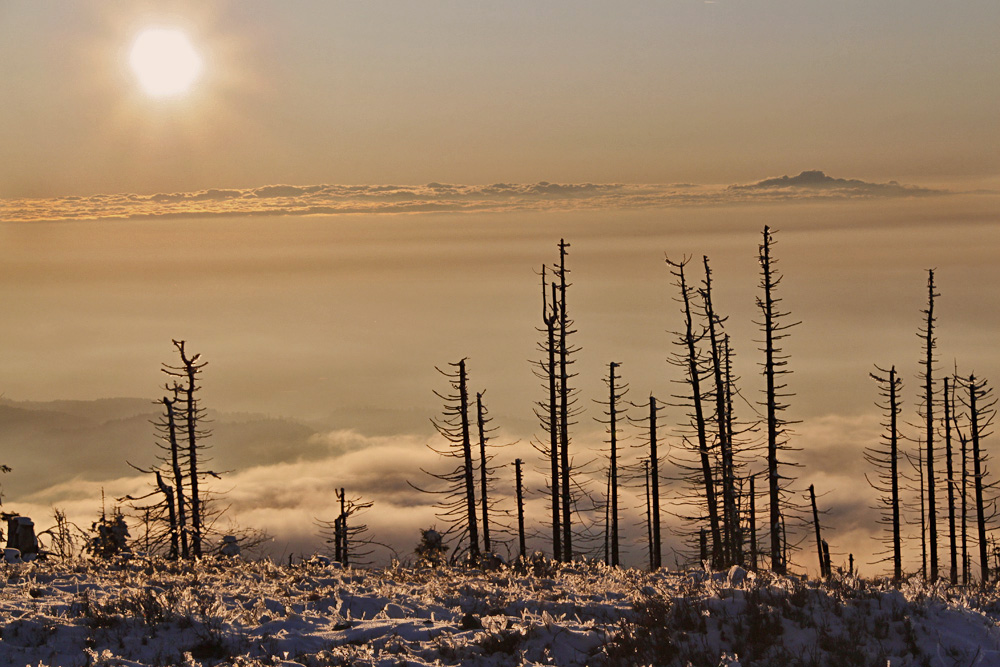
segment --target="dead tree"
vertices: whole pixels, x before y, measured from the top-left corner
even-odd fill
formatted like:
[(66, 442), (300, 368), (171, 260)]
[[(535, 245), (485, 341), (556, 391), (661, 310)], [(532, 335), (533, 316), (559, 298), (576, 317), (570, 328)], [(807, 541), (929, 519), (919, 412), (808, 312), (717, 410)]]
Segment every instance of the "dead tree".
[(809, 492), (816, 538), (820, 572), (820, 577), (828, 577), (832, 574), (828, 570), (829, 554), (826, 542), (822, 539), (819, 518), (819, 513), (817, 507), (814, 486), (810, 484)]
[(567, 296), (569, 270), (566, 266), (567, 252), (570, 244), (561, 239), (559, 243), (560, 260), (556, 275), (558, 282), (558, 302), (556, 308), (558, 315), (558, 325), (556, 340), (556, 348), (558, 359), (558, 414), (561, 479), (561, 495), (562, 509), (561, 524), (563, 532), (562, 543), (563, 560), (569, 562), (573, 560), (573, 535), (572, 524), (573, 502), (571, 477), (572, 473), (571, 465), (569, 428), (575, 415), (575, 393), (569, 381), (577, 375), (569, 372), (570, 367), (573, 362), (572, 355), (580, 350), (569, 343), (569, 337), (576, 332), (573, 328), (573, 321), (568, 317)]
[(369, 563), (368, 559), (373, 553), (372, 546), (379, 544), (370, 538), (368, 525), (356, 521), (357, 517), (373, 506), (373, 502), (364, 500), (360, 497), (347, 497), (345, 488), (341, 487), (335, 491), (339, 507), (339, 514), (333, 521), (325, 520), (316, 520), (320, 535), (327, 544), (332, 544), (334, 560), (345, 567), (352, 565), (364, 565)]
[(888, 371), (877, 366), (878, 375), (873, 373), (869, 376), (878, 383), (881, 402), (876, 401), (876, 405), (884, 411), (885, 416), (882, 425), (886, 430), (881, 437), (881, 446), (866, 448), (864, 454), (866, 461), (875, 468), (874, 480), (866, 475), (869, 485), (879, 493), (878, 508), (882, 514), (878, 522), (886, 527), (889, 537), (889, 547), (884, 553), (891, 553), (894, 581), (900, 581), (902, 576), (900, 496), (899, 479), (899, 440), (898, 417), (901, 412), (901, 404), (899, 394), (902, 388), (902, 381), (897, 375), (894, 365)]
[(739, 536), (739, 519), (737, 506), (734, 457), (732, 438), (731, 389), (728, 374), (728, 337), (723, 337), (722, 327), (725, 320), (716, 313), (713, 305), (711, 272), (708, 257), (704, 255), (703, 260), (705, 273), (701, 295), (703, 314), (707, 324), (707, 335), (710, 347), (712, 389), (715, 405), (715, 423), (720, 461), (722, 505), (722, 527), (723, 535), (722, 554), (723, 566), (743, 563), (742, 542)]
[[(117, 500), (121, 502), (129, 502), (132, 509), (142, 514), (146, 531), (144, 538), (147, 550), (159, 550), (168, 542), (166, 557), (186, 559), (191, 557), (189, 546), (189, 529), (186, 500), (190, 479), (186, 472), (187, 452), (182, 450), (178, 437), (178, 414), (175, 407), (183, 388), (176, 382), (167, 386), (174, 398), (164, 396), (159, 403), (165, 408), (160, 420), (153, 422), (158, 438), (157, 446), (162, 452), (156, 456), (160, 463), (152, 468), (144, 469), (129, 463), (131, 467), (141, 472), (155, 476), (156, 486), (154, 492), (141, 496), (126, 496)], [(150, 504), (137, 503), (153, 497), (161, 493), (162, 499)], [(170, 485), (164, 479), (164, 475), (170, 479)]]
[[(168, 519), (170, 543), (170, 548), (169, 557), (173, 559), (178, 557), (179, 551), (179, 529), (175, 507), (173, 489), (163, 481), (160, 471), (154, 471), (157, 485), (164, 496), (168, 512)], [(148, 553), (149, 547), (149, 525), (147, 519), (146, 530), (146, 548)], [(148, 519), (149, 513), (147, 509), (146, 515)]]
[(558, 562), (562, 560), (562, 519), (560, 461), (560, 431), (559, 372), (557, 362), (557, 344), (560, 319), (558, 308), (558, 286), (554, 281), (551, 285), (551, 301), (546, 275), (546, 268), (543, 264), (541, 273), (542, 283), (542, 317), (545, 339), (538, 345), (544, 359), (533, 363), (535, 375), (541, 380), (547, 392), (547, 400), (536, 402), (535, 413), (547, 436), (547, 443), (537, 439), (532, 445), (548, 459), (550, 476), (548, 491), (551, 509), (552, 547), (553, 559)]
[(181, 455), (177, 435), (177, 421), (174, 407), (180, 390), (180, 385), (173, 384), (174, 398), (165, 397), (161, 400), (165, 410), (164, 420), (158, 423), (157, 427), (169, 446), (171, 471), (173, 475), (177, 513), (175, 528), (177, 535), (172, 537), (172, 541), (179, 536), (180, 552), (179, 556), (185, 560), (189, 557), (184, 485), (186, 480), (181, 467)]
[(695, 330), (693, 299), (696, 291), (687, 283), (684, 269), (689, 260), (685, 258), (676, 263), (666, 258), (680, 295), (674, 299), (680, 303), (683, 320), (683, 328), (677, 335), (676, 344), (680, 350), (672, 355), (670, 362), (684, 371), (688, 394), (674, 396), (683, 401), (682, 406), (689, 410), (688, 417), (695, 442), (698, 463), (690, 466), (677, 462), (682, 470), (687, 469), (689, 482), (697, 480), (704, 502), (711, 539), (711, 563), (714, 568), (721, 567), (723, 551), (713, 461), (709, 450), (708, 429), (703, 406), (706, 396), (702, 384), (710, 372), (709, 363), (699, 348), (705, 336), (704, 332)]
[[(961, 507), (960, 516), (960, 550), (962, 579), (962, 585), (969, 586), (971, 575), (971, 567), (968, 550), (968, 452), (968, 439), (960, 428), (956, 411), (952, 408), (952, 419), (956, 435), (959, 439), (960, 443), (961, 477), (960, 496)], [(954, 380), (956, 385), (960, 382), (956, 369)]]
[(458, 460), (452, 470), (442, 474), (433, 473), (423, 470), (425, 474), (445, 484), (445, 488), (438, 490), (427, 490), (412, 484), (418, 490), (439, 495), (440, 499), (436, 504), (438, 511), (437, 516), (449, 525), (443, 536), (451, 538), (454, 544), (452, 560), (456, 560), (465, 551), (470, 561), (478, 561), (480, 554), (479, 539), (469, 413), (468, 377), (465, 358), (456, 363), (448, 364), (455, 370), (449, 371), (436, 368), (449, 382), (451, 393), (445, 394), (434, 391), (435, 395), (444, 401), (442, 417), (431, 420), (436, 429), (448, 444), (444, 449), (428, 445), (431, 450), (446, 458)]
[(648, 412), (643, 418), (629, 419), (633, 424), (643, 429), (648, 450), (647, 458), (642, 459), (648, 467), (648, 479), (649, 513), (648, 522), (650, 545), (650, 565), (652, 570), (660, 569), (662, 565), (661, 513), (660, 500), (660, 468), (662, 461), (662, 456), (659, 452), (658, 421), (658, 413), (662, 408), (655, 397), (651, 395), (647, 404), (639, 405), (633, 405), (638, 408), (647, 408)]
[(488, 490), (492, 479), (488, 465), (492, 457), (487, 457), (486, 450), (486, 444), (491, 432), (487, 425), (490, 420), (487, 416), (487, 411), (482, 399), (483, 394), (477, 391), (476, 398), (477, 429), (480, 460), (480, 488), (483, 536), (483, 545), (485, 553), (492, 553), (490, 533), (489, 515), (490, 505)]
[(926, 474), (927, 521), (929, 536), (930, 579), (935, 582), (938, 578), (938, 556), (936, 500), (935, 493), (936, 483), (934, 465), (935, 461), (934, 440), (935, 433), (934, 410), (934, 351), (936, 347), (936, 340), (934, 336), (934, 299), (940, 295), (935, 292), (934, 271), (928, 270), (928, 301), (926, 309), (920, 312), (926, 317), (917, 335), (924, 341), (923, 370), (919, 377), (923, 381), (922, 414), (925, 420), (925, 442), (926, 452), (925, 456)]
[(922, 440), (918, 439), (917, 444), (916, 457), (906, 451), (905, 456), (915, 477), (901, 476), (913, 485), (909, 487), (910, 491), (915, 491), (916, 495), (915, 501), (905, 505), (905, 509), (918, 514), (919, 522), (913, 520), (913, 525), (919, 523), (920, 529), (921, 564), (921, 578), (926, 580), (928, 573), (927, 524), (926, 502), (925, 469), (923, 458), (924, 453)]
[(523, 485), (522, 470), (522, 460), (518, 458), (515, 461), (515, 475), (516, 493), (518, 532), (519, 556), (522, 561), (526, 558), (525, 524), (524, 515)]
[(964, 387), (968, 392), (966, 405), (969, 422), (969, 437), (972, 447), (973, 483), (974, 487), (978, 543), (981, 572), (981, 585), (985, 586), (991, 580), (988, 557), (987, 532), (996, 518), (996, 500), (994, 492), (995, 484), (988, 481), (988, 472), (987, 465), (989, 457), (982, 448), (982, 441), (992, 433), (991, 429), (996, 412), (995, 409), (996, 401), (986, 381), (978, 381), (974, 375), (970, 375)]
[(597, 420), (607, 426), (609, 453), (608, 476), (608, 494), (606, 504), (608, 520), (605, 532), (605, 542), (610, 545), (610, 553), (607, 561), (609, 565), (617, 567), (620, 563), (619, 506), (619, 424), (625, 416), (622, 401), (628, 390), (628, 385), (617, 383), (622, 378), (616, 373), (620, 363), (610, 361), (608, 375), (605, 381), (609, 392), (604, 414), (606, 418)]
[(958, 577), (956, 518), (955, 491), (956, 485), (953, 462), (952, 421), (952, 414), (954, 403), (954, 386), (949, 384), (949, 377), (944, 377), (943, 382), (943, 391), (942, 400), (944, 411), (944, 429), (946, 468), (948, 513), (950, 566), (949, 571), (949, 580), (952, 586), (957, 585)]
[(750, 543), (750, 561), (749, 565), (751, 571), (756, 571), (758, 567), (758, 550), (756, 513), (755, 490), (755, 475), (749, 475), (749, 521)]
[(647, 541), (650, 571), (654, 571), (658, 568), (655, 564), (655, 553), (653, 537), (652, 516), (651, 477), (649, 460), (643, 460), (645, 483), (646, 517)]
[(789, 479), (780, 469), (790, 464), (779, 460), (779, 453), (790, 449), (787, 443), (787, 427), (793, 423), (779, 416), (789, 406), (782, 401), (793, 395), (784, 391), (787, 385), (781, 382), (782, 377), (792, 372), (786, 368), (788, 357), (779, 346), (780, 341), (788, 336), (787, 331), (800, 323), (782, 324), (782, 320), (790, 313), (779, 310), (780, 299), (774, 294), (783, 277), (775, 270), (776, 259), (772, 257), (773, 240), (769, 227), (764, 226), (763, 239), (759, 247), (759, 261), (761, 268), (760, 286), (764, 294), (756, 299), (763, 318), (757, 325), (762, 328), (765, 360), (762, 366), (766, 383), (765, 398), (767, 425), (767, 452), (770, 544), (772, 571), (784, 574), (788, 568), (785, 550), (788, 541), (783, 532), (785, 525), (782, 508), (786, 503), (786, 486)]
[(185, 341), (172, 340), (181, 358), (181, 366), (163, 365), (162, 370), (170, 379), (169, 388), (179, 387), (176, 399), (182, 404), (180, 418), (187, 441), (187, 471), (191, 521), (190, 540), (192, 557), (197, 558), (203, 555), (203, 531), (204, 525), (203, 501), (199, 486), (200, 481), (207, 475), (216, 474), (199, 470), (199, 457), (206, 447), (202, 440), (211, 435), (210, 431), (202, 427), (205, 417), (205, 409), (201, 407), (196, 394), (202, 388), (199, 384), (199, 375), (208, 363), (200, 361), (200, 353), (188, 358), (185, 348)]

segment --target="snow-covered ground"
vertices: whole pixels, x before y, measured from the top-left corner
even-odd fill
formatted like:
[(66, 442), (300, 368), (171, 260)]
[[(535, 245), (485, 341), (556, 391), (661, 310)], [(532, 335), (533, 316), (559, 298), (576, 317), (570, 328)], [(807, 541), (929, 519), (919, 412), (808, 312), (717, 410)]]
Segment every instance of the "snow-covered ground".
[(843, 575), (823, 584), (761, 573), (644, 572), (584, 562), (560, 568), (542, 560), (523, 569), (480, 570), (392, 568), (376, 570), (343, 570), (320, 563), (281, 567), (270, 562), (228, 563), (210, 558), (196, 564), (135, 560), (122, 564), (88, 562), (8, 564), (0, 583), (0, 664), (7, 665), (448, 665), (816, 665), (1000, 665), (1000, 595), (997, 588), (967, 591), (909, 583), (898, 589)]

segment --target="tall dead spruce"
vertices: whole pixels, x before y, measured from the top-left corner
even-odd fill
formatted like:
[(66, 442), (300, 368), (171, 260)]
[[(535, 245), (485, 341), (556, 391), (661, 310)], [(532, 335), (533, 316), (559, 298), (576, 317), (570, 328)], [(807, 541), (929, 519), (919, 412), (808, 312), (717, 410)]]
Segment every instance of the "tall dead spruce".
[[(210, 522), (203, 482), (208, 477), (220, 478), (217, 472), (205, 469), (205, 440), (212, 432), (204, 426), (206, 411), (199, 403), (200, 375), (206, 364), (199, 353), (189, 357), (184, 340), (172, 340), (180, 356), (180, 365), (163, 364), (161, 370), (168, 378), (165, 388), (168, 394), (158, 402), (164, 407), (161, 417), (155, 424), (160, 452), (157, 456), (159, 463), (150, 469), (135, 468), (156, 478), (156, 491), (141, 497), (127, 496), (121, 499), (131, 502), (134, 509), (142, 512), (155, 523), (166, 527), (148, 529), (144, 540), (153, 548), (165, 548), (169, 558), (199, 558), (205, 551), (205, 537)], [(151, 505), (135, 505), (136, 501), (143, 500), (162, 493), (163, 499)]]
[(663, 457), (659, 452), (658, 414), (662, 408), (655, 397), (651, 395), (647, 403), (633, 406), (637, 408), (644, 408), (647, 412), (641, 417), (629, 418), (629, 422), (643, 432), (645, 443), (637, 446), (647, 448), (647, 457), (643, 457), (644, 471), (647, 487), (647, 526), (649, 542), (649, 556), (651, 571), (662, 567), (661, 513), (660, 502), (660, 469)]
[(944, 411), (943, 421), (944, 425), (945, 451), (947, 491), (949, 540), (949, 580), (952, 585), (958, 585), (958, 550), (956, 526), (956, 502), (955, 498), (956, 484), (953, 456), (952, 417), (954, 402), (954, 384), (950, 384), (950, 379), (946, 376), (943, 380), (942, 402)]
[(622, 401), (628, 390), (628, 385), (620, 382), (621, 378), (617, 371), (621, 364), (615, 362), (609, 362), (608, 375), (605, 380), (609, 391), (607, 402), (601, 402), (605, 406), (604, 419), (597, 420), (606, 426), (608, 437), (608, 493), (606, 503), (605, 548), (605, 559), (607, 564), (617, 567), (620, 563), (619, 494), (619, 470), (621, 425), (626, 416)]
[(869, 374), (879, 385), (880, 400), (875, 403), (884, 411), (885, 419), (881, 424), (886, 430), (881, 437), (881, 446), (866, 448), (864, 457), (875, 469), (874, 479), (866, 477), (870, 486), (880, 494), (878, 501), (882, 514), (879, 523), (887, 527), (889, 548), (880, 555), (892, 554), (884, 559), (891, 559), (893, 566), (893, 579), (900, 582), (902, 574), (900, 489), (898, 416), (901, 412), (900, 392), (902, 388), (902, 381), (898, 376), (894, 366), (888, 370), (875, 366), (878, 374), (873, 373)]
[(559, 264), (556, 271), (558, 302), (556, 310), (558, 314), (558, 327), (556, 339), (556, 349), (558, 360), (558, 409), (559, 443), (561, 474), (562, 530), (562, 555), (565, 562), (573, 561), (573, 542), (572, 519), (574, 504), (571, 481), (572, 475), (571, 464), (569, 427), (576, 423), (572, 420), (577, 414), (575, 392), (570, 383), (577, 375), (570, 372), (570, 367), (574, 362), (571, 355), (580, 350), (569, 343), (569, 337), (575, 333), (573, 321), (568, 317), (567, 296), (569, 270), (565, 264), (570, 244), (561, 239), (559, 243)]
[(560, 239), (558, 264), (554, 265), (552, 283), (547, 282), (547, 268), (542, 266), (542, 314), (544, 339), (539, 347), (544, 356), (541, 360), (534, 362), (536, 376), (541, 379), (547, 393), (547, 399), (536, 403), (535, 413), (547, 437), (533, 441), (534, 447), (548, 459), (548, 492), (550, 498), (553, 558), (558, 561), (570, 562), (573, 557), (573, 515), (576, 509), (576, 497), (572, 472), (573, 459), (570, 454), (570, 427), (579, 413), (575, 389), (570, 385), (576, 374), (570, 372), (574, 354), (580, 350), (571, 344), (569, 337), (575, 333), (573, 320), (568, 317), (566, 303), (569, 284), (566, 260), (570, 244)]
[(779, 460), (779, 453), (792, 449), (787, 444), (787, 427), (792, 423), (780, 415), (789, 406), (782, 401), (793, 395), (784, 391), (787, 385), (782, 382), (782, 377), (792, 372), (786, 368), (788, 357), (779, 346), (780, 341), (788, 336), (787, 331), (800, 323), (782, 324), (783, 319), (790, 313), (781, 311), (779, 305), (781, 300), (774, 295), (783, 277), (775, 269), (776, 259), (771, 255), (774, 243), (769, 227), (764, 226), (763, 239), (759, 247), (759, 261), (761, 269), (760, 286), (764, 294), (756, 299), (763, 318), (759, 324), (764, 335), (762, 351), (766, 357), (762, 367), (766, 384), (764, 405), (766, 409), (767, 429), (767, 464), (769, 507), (769, 527), (772, 570), (778, 573), (785, 573), (787, 569), (787, 548), (786, 519), (783, 515), (783, 509), (787, 502), (786, 486), (789, 480), (781, 471), (789, 463)]
[(440, 499), (436, 504), (438, 517), (449, 525), (444, 535), (454, 541), (452, 561), (466, 552), (470, 561), (477, 561), (481, 554), (479, 540), (475, 486), (475, 466), (473, 460), (469, 412), (470, 411), (466, 358), (448, 365), (454, 370), (437, 369), (449, 382), (452, 391), (447, 394), (433, 392), (445, 402), (441, 418), (431, 420), (437, 431), (449, 443), (445, 449), (427, 445), (431, 450), (446, 458), (457, 460), (454, 468), (442, 475), (423, 470), (431, 477), (446, 484), (442, 490), (426, 490), (411, 484), (418, 490), (439, 495)]
[(557, 346), (559, 321), (558, 298), (558, 285), (554, 282), (550, 285), (547, 280), (547, 267), (543, 265), (541, 273), (542, 301), (543, 340), (538, 346), (544, 358), (533, 363), (535, 375), (541, 380), (546, 392), (546, 399), (536, 403), (535, 414), (545, 432), (545, 439), (533, 440), (533, 446), (548, 459), (549, 484), (548, 491), (550, 497), (553, 560), (562, 561), (562, 519), (560, 463), (559, 386), (557, 359)]
[(937, 516), (935, 491), (936, 485), (934, 464), (935, 460), (934, 442), (935, 438), (934, 403), (935, 388), (934, 381), (935, 360), (934, 353), (936, 342), (934, 335), (934, 325), (936, 321), (934, 314), (935, 298), (941, 295), (935, 292), (934, 271), (928, 269), (928, 301), (926, 309), (920, 312), (926, 317), (922, 328), (918, 332), (918, 336), (924, 341), (923, 369), (919, 376), (923, 383), (922, 412), (925, 422), (925, 450), (924, 461), (926, 468), (924, 477), (926, 488), (926, 515), (929, 540), (930, 579), (935, 582), (938, 578)]
[(971, 444), (971, 455), (973, 470), (972, 479), (974, 490), (974, 505), (976, 512), (977, 538), (981, 572), (981, 585), (985, 586), (990, 580), (989, 553), (987, 535), (995, 526), (997, 515), (996, 483), (988, 481), (989, 473), (987, 466), (989, 457), (983, 448), (983, 440), (991, 434), (992, 425), (996, 414), (996, 400), (993, 396), (992, 389), (985, 380), (978, 380), (974, 375), (970, 375), (963, 388), (968, 392), (965, 398), (965, 406), (968, 412), (969, 426), (968, 438)]
[(710, 350), (712, 388), (711, 392), (715, 405), (715, 423), (721, 483), (722, 503), (722, 565), (727, 567), (736, 564), (743, 565), (743, 541), (740, 525), (736, 484), (736, 467), (734, 455), (732, 405), (732, 385), (729, 340), (722, 330), (725, 319), (719, 316), (714, 307), (712, 297), (712, 276), (708, 256), (703, 256), (705, 274), (702, 287), (699, 291)]
[(344, 566), (369, 564), (368, 558), (373, 553), (372, 546), (376, 544), (369, 535), (368, 525), (356, 521), (357, 516), (373, 506), (373, 502), (362, 499), (360, 496), (348, 497), (343, 487), (335, 490), (339, 508), (339, 515), (332, 521), (316, 520), (320, 535), (326, 543), (333, 545), (333, 559)]
[[(501, 507), (499, 498), (491, 491), (499, 480), (493, 462), (496, 456), (488, 452), (493, 448), (510, 446), (509, 444), (497, 445), (491, 442), (499, 427), (492, 426), (493, 419), (490, 415), (484, 397), (485, 392), (477, 392), (476, 397), (476, 427), (479, 459), (480, 505), (482, 524), (483, 546), (485, 554), (497, 551), (497, 543), (505, 540), (499, 538), (509, 539), (510, 529), (505, 520), (509, 513)], [(497, 520), (498, 515), (503, 522)]]
[[(688, 282), (685, 273), (688, 258), (676, 262), (666, 258), (680, 295), (674, 299), (680, 304), (684, 327), (676, 334), (675, 343), (678, 349), (669, 360), (671, 364), (682, 369), (685, 375), (686, 394), (674, 395), (688, 411), (687, 416), (691, 433), (684, 438), (696, 460), (687, 462), (676, 461), (685, 479), (702, 499), (705, 515), (684, 517), (690, 522), (696, 522), (707, 517), (711, 542), (710, 547), (711, 565), (717, 568), (723, 565), (723, 548), (712, 454), (709, 450), (709, 438), (704, 406), (706, 395), (703, 384), (711, 374), (710, 360), (706, 359), (700, 347), (707, 333), (696, 329), (694, 318), (694, 299), (697, 293)], [(690, 437), (695, 437), (695, 442), (691, 444)]]

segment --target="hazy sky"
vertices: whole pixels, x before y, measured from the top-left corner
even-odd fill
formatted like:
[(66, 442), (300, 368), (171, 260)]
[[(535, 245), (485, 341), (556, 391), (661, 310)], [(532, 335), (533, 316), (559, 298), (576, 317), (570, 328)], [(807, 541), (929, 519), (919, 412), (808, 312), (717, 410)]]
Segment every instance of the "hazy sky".
[[(588, 407), (576, 436), (582, 452), (601, 445), (592, 399), (602, 397), (606, 363), (617, 360), (636, 400), (676, 390), (668, 332), (680, 323), (664, 257), (709, 256), (748, 397), (760, 395), (756, 334), (757, 247), (764, 224), (777, 228), (785, 304), (802, 323), (788, 340), (803, 483), (814, 481), (832, 512), (835, 552), (871, 553), (872, 514), (860, 451), (879, 436), (872, 365), (898, 365), (906, 385), (907, 418), (915, 421), (920, 315), (926, 296), (926, 269), (938, 269), (941, 367), (1000, 377), (997, 249), (1000, 245), (1000, 4), (993, 2), (827, 2), (726, 0), (618, 3), (318, 2), (126, 3), (0, 0), (0, 394), (14, 401), (160, 395), (160, 364), (172, 360), (171, 338), (183, 338), (207, 359), (204, 400), (216, 409), (286, 416), (308, 422), (333, 449), (319, 464), (288, 451), (275, 461), (247, 460), (234, 476), (234, 508), (242, 520), (308, 549), (313, 517), (329, 513), (330, 477), (346, 472), (385, 510), (370, 522), (402, 541), (431, 519), (425, 500), (403, 493), (406, 470), (433, 463), (424, 449), (443, 385), (434, 368), (468, 355), (473, 382), (486, 390), (504, 437), (521, 440), (519, 455), (532, 457), (533, 402), (543, 397), (527, 361), (537, 356), (540, 265), (556, 260), (559, 237), (571, 241), (572, 312), (578, 326), (581, 401)], [(203, 71), (188, 93), (167, 99), (147, 96), (127, 64), (132, 41), (147, 27), (180, 27), (203, 58)], [(35, 513), (58, 501), (85, 512), (103, 485), (126, 492), (143, 484), (120, 460), (124, 442), (94, 454), (93, 467), (20, 500)], [(45, 475), (44, 463), (23, 462), (13, 475)]]
[[(996, 182), (1000, 149), (1000, 50), (997, 43), (1000, 8), (994, 0), (934, 1), (677, 0), (670, 2), (258, 2), (88, 2), (5, 0), (0, 7), (0, 196), (17, 197), (258, 187), (278, 183), (467, 183), (526, 182), (731, 183), (819, 168), (838, 176), (932, 184), (963, 179)], [(189, 95), (169, 102), (145, 98), (126, 62), (134, 36), (151, 24), (185, 28), (204, 61), (203, 75)]]

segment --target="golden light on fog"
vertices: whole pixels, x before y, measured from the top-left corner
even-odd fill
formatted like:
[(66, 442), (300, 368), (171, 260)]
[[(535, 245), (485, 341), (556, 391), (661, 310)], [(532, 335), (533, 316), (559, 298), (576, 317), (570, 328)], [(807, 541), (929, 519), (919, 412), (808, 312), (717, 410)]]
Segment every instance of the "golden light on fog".
[(149, 95), (157, 97), (175, 96), (185, 93), (199, 76), (202, 68), (202, 60), (185, 33), (179, 29), (161, 28), (149, 28), (140, 33), (133, 44), (130, 53), (129, 62), (141, 86)]

